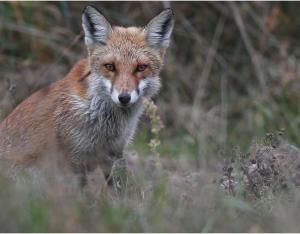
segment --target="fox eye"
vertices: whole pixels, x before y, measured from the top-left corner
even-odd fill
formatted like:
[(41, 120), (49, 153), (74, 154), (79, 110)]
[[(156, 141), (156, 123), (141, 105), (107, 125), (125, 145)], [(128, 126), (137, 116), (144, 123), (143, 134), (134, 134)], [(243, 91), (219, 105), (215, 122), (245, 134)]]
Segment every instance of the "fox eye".
[(145, 70), (148, 66), (144, 64), (140, 65), (138, 65), (136, 69), (137, 72), (141, 72)]
[(114, 64), (106, 64), (103, 66), (105, 66), (107, 70), (111, 71), (115, 71), (115, 67)]

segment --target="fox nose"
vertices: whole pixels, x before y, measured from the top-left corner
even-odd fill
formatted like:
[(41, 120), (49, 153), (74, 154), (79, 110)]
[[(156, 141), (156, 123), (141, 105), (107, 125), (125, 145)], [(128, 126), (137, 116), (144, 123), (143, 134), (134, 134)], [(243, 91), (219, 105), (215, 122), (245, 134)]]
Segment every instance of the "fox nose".
[(120, 94), (119, 94), (118, 98), (121, 104), (125, 105), (129, 103), (131, 99), (131, 97), (129, 93), (125, 92), (124, 92)]

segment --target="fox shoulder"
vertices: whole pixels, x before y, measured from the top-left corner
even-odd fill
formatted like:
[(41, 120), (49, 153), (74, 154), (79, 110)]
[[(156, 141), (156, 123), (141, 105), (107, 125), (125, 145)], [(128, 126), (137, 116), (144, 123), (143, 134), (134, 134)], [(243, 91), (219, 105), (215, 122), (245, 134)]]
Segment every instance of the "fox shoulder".
[(66, 76), (64, 79), (66, 83), (65, 85), (68, 86), (67, 89), (70, 89), (75, 92), (75, 94), (79, 95), (80, 97), (85, 98), (87, 94), (88, 86), (87, 78), (90, 74), (91, 73), (88, 59), (82, 59), (77, 62)]

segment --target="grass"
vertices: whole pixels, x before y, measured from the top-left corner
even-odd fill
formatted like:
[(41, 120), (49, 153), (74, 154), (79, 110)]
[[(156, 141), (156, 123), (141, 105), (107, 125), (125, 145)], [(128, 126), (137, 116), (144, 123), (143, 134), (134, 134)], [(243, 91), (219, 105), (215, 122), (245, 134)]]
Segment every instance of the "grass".
[[(2, 209), (0, 220), (2, 232), (18, 232), (22, 231), (35, 232), (222, 232), (279, 232), (283, 231), (293, 232), (298, 230), (299, 225), (295, 218), (300, 204), (300, 194), (298, 189), (290, 180), (286, 180), (288, 186), (279, 185), (279, 180), (273, 179), (267, 182), (257, 183), (255, 188), (248, 183), (240, 166), (248, 167), (250, 165), (246, 162), (254, 157), (258, 160), (260, 156), (259, 152), (265, 147), (270, 147), (274, 155), (280, 155), (281, 150), (292, 146), (284, 142), (278, 148), (270, 146), (274, 140), (270, 136), (249, 148), (247, 152), (236, 151), (231, 157), (236, 159), (234, 163), (228, 164), (221, 164), (214, 158), (214, 164), (194, 166), (195, 158), (177, 155), (161, 156), (162, 167), (156, 167), (151, 158), (155, 161), (155, 155), (151, 156), (150, 149), (143, 149), (143, 154), (136, 158), (136, 152), (128, 151), (127, 155), (130, 170), (125, 196), (118, 196), (112, 191), (104, 188), (103, 181), (99, 180), (91, 186), (102, 187), (100, 193), (90, 192), (95, 190), (82, 190), (75, 186), (68, 187), (62, 180), (53, 180), (53, 175), (47, 175), (51, 180), (45, 180), (37, 183), (28, 173), (16, 177), (16, 183), (5, 177), (1, 177), (1, 197), (0, 202)], [(233, 179), (234, 193), (220, 184), (228, 175), (227, 170), (231, 164), (231, 178)], [(136, 144), (147, 145), (148, 139), (144, 141), (143, 137), (137, 137)], [(260, 171), (258, 175), (260, 179), (270, 178)], [(293, 153), (288, 154), (285, 149), (285, 157), (293, 157)], [(297, 152), (298, 161), (300, 159), (298, 149), (294, 148)], [(262, 157), (267, 160), (268, 153)], [(148, 150), (148, 157), (143, 156)], [(274, 168), (267, 165), (265, 169)], [(253, 179), (257, 178), (253, 174)], [(260, 195), (256, 195), (257, 190)], [(10, 217), (14, 217), (13, 222)]]

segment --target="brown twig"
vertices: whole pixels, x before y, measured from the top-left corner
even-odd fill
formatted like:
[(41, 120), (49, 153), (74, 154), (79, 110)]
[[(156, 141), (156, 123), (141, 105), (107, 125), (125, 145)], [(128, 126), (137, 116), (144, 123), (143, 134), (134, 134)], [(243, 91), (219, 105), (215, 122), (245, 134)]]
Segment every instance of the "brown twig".
[(225, 23), (225, 17), (221, 16), (218, 22), (212, 42), (211, 47), (209, 48), (205, 64), (203, 70), (196, 86), (197, 86), (197, 91), (194, 97), (192, 117), (193, 121), (196, 118), (195, 111), (200, 104), (202, 98), (205, 94), (205, 89), (208, 79), (210, 75), (214, 60), (217, 53), (220, 37), (223, 31)]
[(231, 9), (237, 26), (239, 30), (247, 51), (249, 55), (258, 79), (263, 93), (263, 97), (264, 97), (268, 94), (268, 90), (266, 84), (265, 78), (264, 77), (264, 73), (261, 67), (261, 61), (259, 55), (255, 50), (253, 47), (244, 25), (244, 23), (240, 14), (238, 8), (234, 2), (229, 2), (229, 5)]

